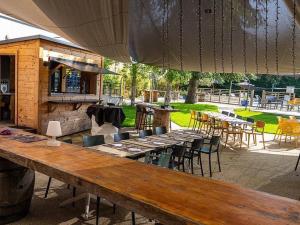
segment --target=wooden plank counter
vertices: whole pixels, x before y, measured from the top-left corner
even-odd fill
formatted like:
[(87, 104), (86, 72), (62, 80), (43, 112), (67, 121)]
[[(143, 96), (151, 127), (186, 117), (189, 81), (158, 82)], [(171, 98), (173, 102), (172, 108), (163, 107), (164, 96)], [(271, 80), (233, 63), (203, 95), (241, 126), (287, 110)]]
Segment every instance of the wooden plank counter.
[(270, 224), (300, 224), (300, 203), (297, 201), (260, 192), (240, 187), (240, 186), (219, 181), (203, 178), (150, 165), (127, 159), (115, 157), (106, 154), (88, 150), (79, 146), (64, 143), (59, 147), (47, 147), (45, 141), (30, 143), (22, 143), (0, 136), (0, 157), (2, 157), (70, 184), (81, 187), (91, 193), (99, 195), (121, 206), (150, 218), (159, 220), (163, 223), (172, 225), (183, 224), (245, 224), (249, 225)]

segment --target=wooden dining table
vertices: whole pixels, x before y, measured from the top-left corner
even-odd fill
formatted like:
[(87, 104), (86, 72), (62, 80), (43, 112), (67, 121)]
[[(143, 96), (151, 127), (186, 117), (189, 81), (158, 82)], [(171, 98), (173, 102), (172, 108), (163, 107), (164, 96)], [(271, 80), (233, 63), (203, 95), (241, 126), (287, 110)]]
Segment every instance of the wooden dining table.
[(104, 152), (112, 155), (134, 159), (142, 158), (147, 152), (159, 150), (166, 149), (173, 146), (178, 144), (182, 144), (185, 142), (191, 142), (195, 139), (204, 138), (208, 138), (207, 134), (198, 133), (192, 130), (175, 130), (168, 133), (159, 135), (154, 135), (148, 136), (144, 138), (135, 138), (127, 140), (123, 140), (119, 142), (100, 145), (89, 147), (91, 149)]
[(230, 123), (230, 124), (239, 125), (252, 125), (253, 123), (237, 118), (222, 114), (223, 113), (215, 112), (206, 111), (201, 113), (206, 114), (210, 117), (212, 117), (218, 120), (222, 121), (226, 121)]
[(240, 225), (245, 224), (250, 225), (267, 224), (278, 225), (285, 224), (296, 225), (300, 224), (300, 205), (298, 201), (261, 192), (242, 187), (238, 185), (216, 180), (204, 178), (152, 165), (148, 165), (134, 160), (114, 156), (103, 152), (91, 150), (80, 146), (64, 143), (56, 147), (47, 147), (47, 140), (25, 143), (5, 137), (0, 136), (0, 157), (42, 173), (69, 184), (82, 188), (87, 192), (100, 196), (122, 207), (151, 219), (155, 219), (164, 224), (175, 225), (198, 225), (202, 224), (213, 225), (220, 224), (227, 225)]

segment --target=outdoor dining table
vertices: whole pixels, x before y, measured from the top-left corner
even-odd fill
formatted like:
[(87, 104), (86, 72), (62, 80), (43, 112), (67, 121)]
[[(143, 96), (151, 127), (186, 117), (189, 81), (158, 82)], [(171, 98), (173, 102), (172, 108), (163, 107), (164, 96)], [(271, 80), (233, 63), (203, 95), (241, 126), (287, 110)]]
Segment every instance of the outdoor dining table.
[(156, 151), (170, 147), (175, 146), (173, 145), (181, 144), (185, 142), (191, 142), (195, 139), (202, 138), (207, 138), (207, 135), (201, 134), (191, 130), (176, 130), (166, 134), (158, 135), (147, 136), (146, 138), (135, 138), (127, 140), (123, 140), (119, 142), (100, 145), (89, 147), (89, 149), (92, 149), (110, 154), (115, 156), (128, 158), (135, 159), (143, 157), (146, 153), (152, 151)]
[(252, 125), (253, 123), (240, 119), (233, 117), (228, 116), (221, 113), (215, 112), (202, 112), (208, 115), (210, 117), (212, 117), (218, 120), (225, 121), (226, 121), (231, 124), (240, 125)]

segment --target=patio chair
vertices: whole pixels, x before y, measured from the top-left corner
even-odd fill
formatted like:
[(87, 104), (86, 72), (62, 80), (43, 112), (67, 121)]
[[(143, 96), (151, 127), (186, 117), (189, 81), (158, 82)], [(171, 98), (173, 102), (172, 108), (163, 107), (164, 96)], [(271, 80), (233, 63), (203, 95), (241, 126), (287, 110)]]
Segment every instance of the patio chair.
[(283, 119), (283, 117), (281, 116), (277, 116), (278, 126), (275, 133), (273, 141), (274, 139), (275, 141), (277, 136), (278, 138), (278, 134), (279, 136), (281, 132), (281, 128), (280, 124)]
[(294, 137), (295, 139), (295, 147), (298, 147), (298, 143), (300, 136), (300, 124), (298, 121), (292, 120), (283, 119), (279, 125), (281, 130), (281, 132), (279, 138), (279, 145), (281, 145), (282, 136), (284, 135), (285, 137), (285, 142), (287, 141), (287, 137), (291, 137), (290, 138)]
[(243, 120), (243, 117), (239, 115), (236, 115), (236, 118), (242, 120)]
[(295, 167), (295, 171), (296, 171), (300, 160), (300, 154), (299, 154), (297, 162)]
[(244, 130), (245, 135), (247, 135), (248, 141), (248, 148), (250, 144), (250, 135), (253, 135), (253, 139), (255, 144), (257, 145), (257, 137), (258, 135), (262, 136), (262, 140), (264, 149), (265, 149), (265, 141), (264, 136), (265, 126), (265, 122), (263, 121), (256, 121), (254, 126), (253, 124), (252, 130)]
[(201, 172), (202, 176), (204, 176), (202, 161), (201, 154), (207, 154), (209, 157), (209, 167), (210, 177), (212, 177), (212, 171), (211, 160), (211, 156), (214, 152), (215, 153), (217, 154), (217, 158), (219, 170), (219, 172), (221, 172), (220, 159), (219, 153), (220, 147), (220, 141), (221, 137), (219, 136), (212, 136), (209, 143), (207, 144), (205, 143), (198, 151), (198, 163), (200, 164)]
[(229, 113), (230, 118), (231, 117), (235, 117), (235, 114), (233, 113)]
[(259, 95), (255, 95), (255, 100), (257, 103), (256, 109), (257, 107), (257, 109), (262, 107), (261, 102), (261, 97)]
[(154, 113), (152, 109), (145, 107), (144, 107), (140, 109), (140, 115), (137, 127), (137, 130), (151, 129), (152, 127), (152, 122)]
[(216, 134), (215, 133), (215, 131), (220, 131), (218, 132), (222, 131), (222, 125), (221, 121), (218, 120), (213, 117), (211, 117), (210, 120), (208, 134), (210, 134), (212, 130), (212, 135)]
[(222, 121), (222, 131), (221, 135), (223, 138), (225, 134), (225, 143), (224, 147), (226, 147), (228, 142), (228, 138), (231, 134), (233, 137), (234, 143), (237, 135), (239, 137), (240, 145), (240, 149), (242, 145), (243, 129), (239, 126), (232, 126), (226, 121)]
[(139, 137), (141, 138), (145, 138), (145, 137), (153, 135), (153, 134), (152, 130), (141, 130), (139, 133)]
[(114, 134), (114, 142), (118, 142), (123, 140), (127, 140), (130, 139), (130, 134), (127, 132), (123, 132), (125, 133), (120, 133)]
[(296, 116), (289, 116), (289, 119), (292, 120), (297, 120)]
[(182, 144), (184, 145), (174, 145), (172, 148), (172, 155), (171, 159), (170, 168), (175, 169), (173, 168), (177, 168), (180, 172), (180, 167), (181, 165), (184, 173), (185, 171), (184, 159), (183, 157), (187, 149), (186, 143)]
[(201, 124), (202, 113), (200, 112), (195, 112), (196, 114), (196, 118), (195, 116), (194, 122), (192, 128), (192, 130), (196, 130), (197, 125), (199, 128), (200, 122)]
[(104, 137), (104, 135), (93, 135), (95, 136), (84, 135), (83, 138), (83, 147), (91, 147), (93, 146), (105, 144)]
[(228, 115), (230, 113), (226, 111), (224, 111), (220, 112), (224, 115)]
[(204, 143), (204, 139), (195, 139), (191, 144), (191, 146), (186, 149), (184, 154), (183, 155), (183, 169), (184, 167), (184, 161), (187, 160), (188, 160), (189, 164), (189, 166), (191, 169), (191, 173), (194, 174), (194, 160), (193, 160), (195, 155), (197, 155)]
[(195, 110), (191, 110), (190, 113), (190, 119), (188, 127), (189, 128), (190, 128), (192, 124), (192, 128), (194, 128), (196, 120), (196, 111)]
[(167, 133), (167, 131), (166, 127), (162, 126), (164, 127), (155, 127), (155, 134), (157, 135), (161, 135)]
[(197, 131), (198, 133), (202, 131), (202, 128), (207, 131), (209, 127), (209, 116), (206, 114), (200, 113), (199, 111), (198, 118), (199, 123), (198, 126)]

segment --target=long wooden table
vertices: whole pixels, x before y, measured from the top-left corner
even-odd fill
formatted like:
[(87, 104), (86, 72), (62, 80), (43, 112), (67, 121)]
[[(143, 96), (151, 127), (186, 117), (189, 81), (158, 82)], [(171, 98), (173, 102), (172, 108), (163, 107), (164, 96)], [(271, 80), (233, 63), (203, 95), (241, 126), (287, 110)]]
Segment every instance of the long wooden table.
[(82, 147), (63, 143), (58, 147), (47, 147), (45, 141), (30, 143), (23, 143), (0, 136), (0, 156), (16, 163), (73, 185), (84, 188), (88, 192), (101, 196), (127, 209), (141, 214), (148, 218), (157, 219), (163, 223), (172, 225), (191, 224), (245, 224), (249, 225), (268, 224), (300, 224), (300, 203), (297, 201), (256, 191), (220, 181), (203, 178), (150, 165), (124, 158), (116, 157), (100, 152), (91, 151)]

